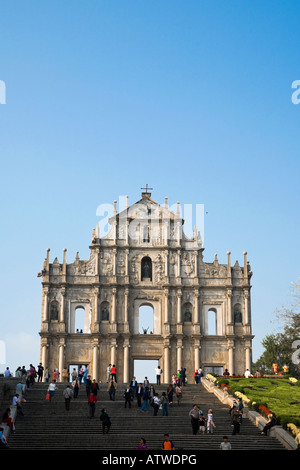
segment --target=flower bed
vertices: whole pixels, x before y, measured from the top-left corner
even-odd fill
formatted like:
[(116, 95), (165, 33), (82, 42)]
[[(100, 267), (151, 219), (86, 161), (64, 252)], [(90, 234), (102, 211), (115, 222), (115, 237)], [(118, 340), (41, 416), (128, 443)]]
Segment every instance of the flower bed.
[(259, 412), (262, 416), (267, 417), (272, 412), (276, 413), (277, 423), (291, 432), (292, 427), (287, 425), (293, 425), (298, 429), (300, 426), (300, 381), (291, 377), (280, 377), (279, 381), (277, 377), (252, 377), (248, 378), (242, 377), (218, 377), (208, 373), (207, 378), (222, 390), (226, 391), (231, 395), (237, 397), (241, 397), (244, 403), (252, 410)]

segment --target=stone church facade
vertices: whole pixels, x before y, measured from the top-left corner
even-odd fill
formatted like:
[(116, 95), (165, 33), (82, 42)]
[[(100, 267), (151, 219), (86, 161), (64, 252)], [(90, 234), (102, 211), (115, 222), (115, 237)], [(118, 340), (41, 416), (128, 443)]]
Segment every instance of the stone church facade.
[[(211, 262), (204, 262), (201, 235), (195, 228), (192, 238), (185, 236), (179, 209), (174, 213), (169, 210), (167, 198), (162, 206), (155, 202), (147, 189), (139, 201), (118, 213), (116, 202), (113, 215), (110, 219), (110, 232), (100, 237), (98, 226), (93, 230), (89, 260), (81, 260), (77, 254), (73, 263), (67, 264), (65, 248), (61, 264), (57, 258), (50, 264), (48, 248), (42, 271), (38, 275), (42, 280), (42, 302), (40, 360), (51, 371), (58, 367), (60, 371), (75, 365), (87, 365), (93, 379), (105, 381), (107, 364), (116, 364), (118, 382), (128, 382), (134, 376), (134, 360), (157, 360), (163, 371), (162, 383), (170, 383), (172, 375), (185, 366), (189, 382), (193, 381), (193, 372), (199, 368), (221, 374), (227, 368), (230, 374), (242, 375), (248, 367), (251, 371), (252, 349), (250, 282), (252, 273), (245, 251), (243, 267), (237, 262), (231, 266), (231, 254), (227, 251), (227, 264), (219, 264), (217, 257)], [(150, 307), (153, 314), (153, 332), (141, 331), (140, 308), (146, 305)], [(84, 327), (81, 333), (76, 332), (76, 316), (79, 309), (84, 313)], [(210, 330), (211, 318), (214, 330)]]

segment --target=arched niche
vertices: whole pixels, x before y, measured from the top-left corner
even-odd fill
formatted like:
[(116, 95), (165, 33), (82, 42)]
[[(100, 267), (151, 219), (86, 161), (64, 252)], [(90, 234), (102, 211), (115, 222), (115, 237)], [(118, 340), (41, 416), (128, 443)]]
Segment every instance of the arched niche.
[(143, 281), (148, 280), (152, 281), (152, 261), (150, 257), (148, 256), (146, 256), (142, 258), (141, 263), (141, 280)]
[(59, 305), (57, 301), (55, 300), (50, 303), (50, 321), (58, 321), (59, 317)]
[(191, 303), (189, 302), (185, 302), (182, 307), (182, 322), (187, 323), (193, 322), (192, 321), (193, 311), (193, 307)]
[(233, 320), (235, 324), (238, 323), (242, 323), (242, 307), (240, 303), (236, 303), (234, 306), (233, 313)]
[(110, 315), (110, 306), (109, 302), (105, 301), (103, 301), (100, 306), (100, 317), (101, 321), (109, 321)]

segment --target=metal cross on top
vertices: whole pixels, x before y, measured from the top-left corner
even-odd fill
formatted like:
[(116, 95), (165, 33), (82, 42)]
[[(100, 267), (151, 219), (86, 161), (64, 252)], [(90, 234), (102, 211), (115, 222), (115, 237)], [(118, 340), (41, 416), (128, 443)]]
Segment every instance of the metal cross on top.
[(139, 189), (146, 190), (146, 193), (148, 193), (148, 189), (151, 190), (153, 190), (153, 188), (148, 188), (148, 184), (147, 183), (145, 188), (141, 188)]

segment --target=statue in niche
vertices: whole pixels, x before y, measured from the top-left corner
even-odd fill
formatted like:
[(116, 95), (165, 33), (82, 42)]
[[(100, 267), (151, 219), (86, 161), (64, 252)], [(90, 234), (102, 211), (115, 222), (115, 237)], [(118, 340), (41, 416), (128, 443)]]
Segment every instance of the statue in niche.
[(104, 321), (109, 321), (109, 312), (108, 307), (107, 305), (103, 305), (103, 307), (101, 311), (101, 320)]
[(55, 301), (51, 303), (50, 310), (50, 320), (58, 321), (58, 305), (56, 301)]
[(151, 259), (148, 257), (146, 257), (142, 259), (141, 274), (142, 280), (146, 278), (152, 280), (152, 266)]
[(186, 311), (185, 309), (184, 316), (184, 322), (191, 322), (192, 320), (192, 315), (188, 307)]
[(144, 264), (143, 271), (143, 277), (149, 278), (150, 276), (150, 267), (148, 263), (147, 262)]
[(234, 323), (242, 323), (242, 314), (239, 308), (240, 307), (236, 307), (234, 311)]

